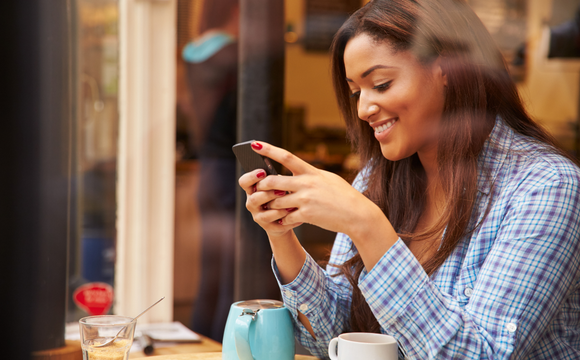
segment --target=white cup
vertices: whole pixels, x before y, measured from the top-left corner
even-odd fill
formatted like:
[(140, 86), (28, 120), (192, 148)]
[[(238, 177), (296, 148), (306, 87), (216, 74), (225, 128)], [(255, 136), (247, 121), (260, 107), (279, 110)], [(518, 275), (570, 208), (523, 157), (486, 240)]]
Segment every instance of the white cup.
[(331, 340), (329, 344), (329, 355), (331, 360), (358, 360), (362, 359), (369, 360), (398, 360), (398, 345), (396, 340), (392, 336), (374, 333), (344, 333)]

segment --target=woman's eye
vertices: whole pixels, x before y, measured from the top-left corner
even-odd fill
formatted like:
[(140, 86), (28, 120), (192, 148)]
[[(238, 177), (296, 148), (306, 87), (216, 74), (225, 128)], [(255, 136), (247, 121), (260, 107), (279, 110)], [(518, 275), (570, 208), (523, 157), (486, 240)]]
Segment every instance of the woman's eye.
[(358, 99), (360, 95), (360, 91), (359, 91), (352, 93), (350, 96), (350, 98)]
[(380, 92), (387, 90), (390, 86), (392, 82), (393, 81), (388, 81), (384, 83), (374, 86), (373, 89), (375, 89), (379, 91)]

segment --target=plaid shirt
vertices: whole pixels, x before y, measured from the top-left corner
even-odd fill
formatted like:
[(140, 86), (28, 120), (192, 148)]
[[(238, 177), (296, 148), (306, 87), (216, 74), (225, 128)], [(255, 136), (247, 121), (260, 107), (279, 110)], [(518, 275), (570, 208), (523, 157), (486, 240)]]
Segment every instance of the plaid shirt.
[[(474, 232), (464, 238), (444, 263), (432, 276), (428, 277), (414, 256), (400, 238), (368, 273), (364, 269), (358, 285), (385, 333), (394, 336), (399, 342), (400, 355), (410, 359), (580, 359), (580, 233), (580, 170), (568, 160), (556, 154), (544, 145), (516, 133), (499, 118), (479, 157), (478, 194), (470, 226), (480, 223)], [(328, 358), (327, 347), (331, 339), (347, 331), (352, 289), (344, 276), (330, 277), (338, 272), (333, 266), (323, 271), (308, 254), (307, 259), (296, 279), (284, 286), (279, 282), (284, 302), (294, 317), (297, 339), (315, 355), (321, 358)], [(330, 263), (339, 264), (352, 257), (356, 250), (348, 236), (338, 233), (333, 247)], [(315, 341), (297, 318), (297, 310), (306, 315), (316, 335)], [(361, 192), (365, 188), (364, 170), (352, 185)], [(485, 211), (490, 201), (489, 214), (485, 217)], [(273, 270), (279, 279), (274, 261)]]

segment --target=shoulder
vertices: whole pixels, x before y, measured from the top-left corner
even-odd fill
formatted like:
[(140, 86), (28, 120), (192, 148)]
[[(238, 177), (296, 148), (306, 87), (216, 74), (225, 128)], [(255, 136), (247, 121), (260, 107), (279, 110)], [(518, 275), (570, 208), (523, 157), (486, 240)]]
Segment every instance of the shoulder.
[(574, 162), (552, 146), (530, 137), (518, 133), (506, 124), (499, 116), (479, 158), (478, 173), (478, 191), (488, 194), (493, 186), (495, 193), (500, 192), (511, 194), (533, 191), (541, 187), (567, 184), (577, 189), (580, 184), (580, 170)]
[(571, 214), (577, 211), (576, 204), (580, 202), (580, 169), (569, 159), (550, 146), (527, 137), (515, 134), (512, 142), (490, 188), (491, 202), (493, 218), (502, 217), (510, 212), (524, 212), (531, 216), (552, 216), (549, 214)]
[(513, 143), (508, 156), (509, 164), (506, 175), (514, 181), (531, 186), (541, 186), (563, 184), (571, 185), (577, 189), (580, 185), (580, 170), (576, 164), (552, 147), (548, 145), (521, 135), (515, 134)]
[(217, 58), (225, 56), (229, 58), (237, 54), (237, 43), (234, 37), (224, 32), (216, 31), (212, 31), (205, 34), (198, 39), (189, 43), (183, 48), (182, 55), (184, 61), (195, 64), (204, 62), (213, 58)]

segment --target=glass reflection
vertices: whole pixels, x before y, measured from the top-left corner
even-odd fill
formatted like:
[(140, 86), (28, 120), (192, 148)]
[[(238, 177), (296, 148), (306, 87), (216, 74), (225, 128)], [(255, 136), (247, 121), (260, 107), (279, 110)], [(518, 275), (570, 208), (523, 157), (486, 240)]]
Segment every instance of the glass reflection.
[[(71, 243), (71, 260), (69, 284), (69, 296), (74, 297), (74, 293), (81, 285), (92, 282), (99, 282), (113, 286), (114, 280), (115, 248), (116, 172), (118, 129), (118, 62), (119, 58), (118, 43), (118, 0), (77, 0), (74, 5), (76, 21), (76, 63), (77, 113), (75, 145), (76, 151), (74, 155), (76, 172), (77, 210), (73, 217), (77, 222), (76, 236)], [(87, 314), (75, 304), (75, 299), (69, 298), (69, 309), (67, 321), (75, 321)]]

